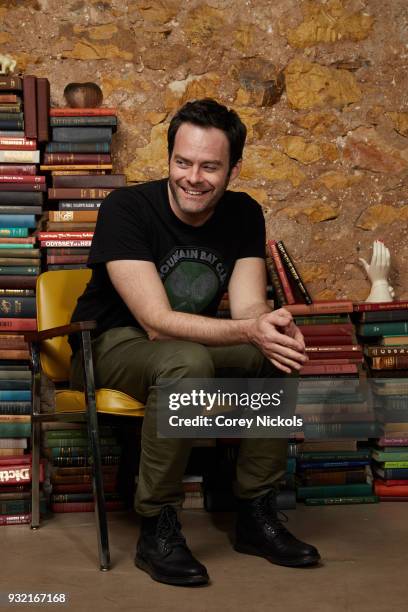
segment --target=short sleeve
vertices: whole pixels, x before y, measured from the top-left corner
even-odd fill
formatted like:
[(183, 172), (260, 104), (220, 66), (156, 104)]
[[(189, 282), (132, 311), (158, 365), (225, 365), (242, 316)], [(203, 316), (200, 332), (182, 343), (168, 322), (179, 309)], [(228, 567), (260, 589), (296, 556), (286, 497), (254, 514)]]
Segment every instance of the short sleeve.
[(265, 221), (261, 206), (253, 199), (248, 196), (243, 201), (243, 211), (241, 217), (242, 221), (241, 228), (241, 245), (238, 258), (253, 257), (265, 258), (265, 244), (266, 240)]
[(88, 262), (89, 266), (114, 260), (129, 259), (153, 261), (152, 249), (149, 240), (149, 219), (146, 208), (149, 203), (140, 195), (125, 188), (116, 190), (110, 194), (101, 205), (98, 216)]

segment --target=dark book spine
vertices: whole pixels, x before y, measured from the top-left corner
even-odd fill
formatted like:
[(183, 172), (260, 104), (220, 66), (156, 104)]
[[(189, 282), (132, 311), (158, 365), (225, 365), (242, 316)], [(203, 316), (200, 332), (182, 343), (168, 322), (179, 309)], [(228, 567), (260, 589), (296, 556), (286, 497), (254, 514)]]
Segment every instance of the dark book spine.
[(50, 84), (47, 78), (37, 78), (37, 120), (38, 142), (47, 142), (49, 139), (49, 119), (50, 97)]
[(24, 120), (22, 119), (0, 119), (0, 129), (13, 130), (24, 129)]
[(35, 297), (9, 297), (6, 299), (0, 299), (0, 318), (9, 317), (30, 317), (34, 318), (36, 314), (36, 301)]
[(0, 182), (0, 192), (6, 191), (13, 192), (17, 191), (18, 192), (27, 192), (46, 191), (47, 189), (45, 183), (12, 183)]
[(36, 76), (25, 76), (23, 79), (23, 90), (24, 112), (24, 129), (26, 137), (36, 139), (37, 137), (37, 108), (36, 85)]
[(21, 214), (25, 215), (26, 214), (31, 214), (38, 215), (42, 214), (42, 206), (22, 206), (16, 205), (8, 206), (0, 205), (0, 215), (9, 214), (14, 214), (16, 215)]
[(0, 275), (0, 289), (10, 289), (14, 288), (21, 289), (35, 289), (36, 285), (36, 276), (26, 276)]
[(85, 200), (94, 199), (103, 199), (109, 195), (114, 189), (102, 188), (101, 189), (95, 188), (57, 188), (59, 189), (50, 188), (48, 191), (48, 195), (49, 199), (62, 199), (66, 198), (81, 199), (87, 199)]
[(98, 200), (93, 200), (95, 201), (89, 200), (91, 201), (59, 201), (58, 206), (58, 210), (99, 210), (102, 201)]
[(22, 91), (22, 79), (19, 77), (12, 76), (0, 75), (0, 91)]
[(66, 176), (62, 175), (53, 177), (53, 187), (56, 188), (60, 187), (75, 188), (85, 188), (89, 187), (94, 188), (116, 188), (125, 186), (126, 182), (126, 177), (122, 174), (116, 174), (114, 175), (68, 175)]
[(36, 166), (33, 164), (23, 164), (19, 165), (9, 164), (0, 164), (0, 176), (5, 174), (10, 175), (27, 175), (34, 176), (36, 173)]
[(8, 402), (6, 401), (0, 401), (0, 414), (6, 414), (29, 415), (31, 412), (31, 402), (15, 401)]
[(16, 191), (0, 191), (0, 203), (4, 203), (8, 205), (12, 204), (31, 205), (42, 205), (43, 203), (44, 196), (43, 192), (33, 191), (28, 192)]
[(266, 257), (266, 264), (268, 276), (270, 281), (273, 286), (277, 299), (279, 306), (283, 306), (283, 305), (287, 304), (287, 301), (283, 291), (275, 265), (272, 257)]
[(44, 165), (57, 165), (96, 164), (111, 164), (111, 156), (107, 154), (64, 153), (46, 153), (44, 155)]
[(90, 142), (94, 143), (101, 142), (110, 142), (112, 137), (112, 127), (57, 127), (52, 129), (52, 142), (62, 142), (75, 143)]
[(273, 260), (281, 283), (284, 294), (288, 304), (295, 304), (295, 299), (292, 292), (287, 275), (282, 263), (277, 246), (276, 240), (269, 240), (268, 245), (271, 256)]
[(51, 142), (46, 145), (46, 153), (80, 153), (88, 154), (97, 153), (106, 154), (110, 153), (111, 147), (110, 143), (106, 142)]
[(282, 240), (277, 242), (277, 247), (280, 253), (283, 264), (293, 280), (296, 286), (299, 290), (303, 297), (306, 304), (311, 304), (313, 303), (312, 299), (305, 286), (296, 268), (294, 263), (287, 250)]

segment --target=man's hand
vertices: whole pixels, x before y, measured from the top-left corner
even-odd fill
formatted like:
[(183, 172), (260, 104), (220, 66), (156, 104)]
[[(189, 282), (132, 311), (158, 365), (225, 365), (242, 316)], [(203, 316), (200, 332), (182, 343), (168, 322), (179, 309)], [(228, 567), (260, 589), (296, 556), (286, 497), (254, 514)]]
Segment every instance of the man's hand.
[(294, 323), (291, 313), (282, 308), (273, 312), (267, 313), (260, 316), (252, 323), (249, 334), (250, 341), (257, 346), (268, 359), (280, 370), (286, 373), (290, 373), (294, 370), (299, 370), (308, 359), (305, 353), (305, 345), (303, 335)]

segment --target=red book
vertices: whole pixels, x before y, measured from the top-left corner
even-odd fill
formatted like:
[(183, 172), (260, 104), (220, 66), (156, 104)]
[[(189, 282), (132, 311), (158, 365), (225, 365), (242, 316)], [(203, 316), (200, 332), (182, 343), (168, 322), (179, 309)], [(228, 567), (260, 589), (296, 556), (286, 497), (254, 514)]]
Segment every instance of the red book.
[(58, 264), (79, 263), (87, 263), (88, 259), (88, 255), (77, 255), (74, 254), (70, 255), (51, 255), (47, 256), (46, 264)]
[[(6, 465), (0, 465), (0, 491), (2, 483), (8, 485), (14, 483), (21, 484), (25, 484), (31, 482), (32, 472), (31, 465), (21, 466), (10, 464)], [(40, 482), (44, 482), (44, 467), (43, 463), (40, 463)]]
[(408, 301), (396, 301), (392, 302), (368, 303), (355, 303), (353, 306), (354, 311), (358, 312), (373, 311), (397, 310), (404, 309), (408, 309)]
[(357, 364), (362, 362), (362, 357), (345, 358), (333, 358), (317, 359), (313, 359), (306, 364), (307, 365), (336, 365), (353, 364)]
[(45, 182), (41, 182), (29, 183), (24, 182), (12, 183), (0, 182), (0, 191), (8, 191), (12, 192), (21, 191), (27, 192), (34, 191), (38, 191), (47, 192), (47, 187)]
[(0, 469), (2, 469), (2, 466), (26, 465), (31, 465), (31, 454), (26, 454), (18, 457), (8, 456), (0, 456)]
[(408, 446), (408, 436), (403, 436), (401, 437), (394, 437), (390, 438), (384, 437), (380, 438), (377, 443), (380, 446)]
[(100, 154), (94, 153), (90, 154), (82, 153), (45, 153), (44, 158), (43, 165), (78, 165), (82, 164), (86, 165), (101, 164), (111, 164), (111, 156), (108, 154)]
[(377, 482), (392, 489), (395, 486), (407, 486), (408, 484), (408, 480), (406, 479), (389, 479), (387, 480), (377, 480)]
[[(0, 360), (30, 360), (30, 352), (28, 349), (24, 350), (20, 350), (6, 349), (2, 350), (0, 347)], [(0, 323), (0, 331), (4, 328)], [(0, 319), (0, 321), (3, 320), (5, 319)]]
[(28, 331), (37, 330), (37, 323), (36, 318), (0, 318), (0, 331), (7, 330), (15, 330)]
[(359, 362), (362, 361), (363, 356), (362, 352), (356, 354), (353, 350), (348, 351), (344, 351), (340, 352), (336, 351), (322, 353), (318, 351), (314, 352), (309, 352), (306, 346), (306, 353), (309, 358), (309, 363), (313, 362), (316, 359), (322, 360), (326, 359), (335, 359), (339, 358), (346, 359), (357, 359), (358, 357)]
[(33, 164), (0, 164), (0, 175), (36, 175), (36, 166)]
[(404, 496), (408, 497), (408, 479), (405, 485), (389, 487), (376, 480), (374, 482), (374, 491), (376, 495), (391, 496), (398, 496), (396, 497)]
[[(40, 242), (41, 249), (42, 248), (65, 247), (90, 247), (93, 241), (89, 240), (67, 240), (57, 239), (55, 240), (45, 240)], [(1, 275), (0, 278), (1, 281)]]
[(63, 188), (61, 187), (70, 188), (74, 187), (83, 188), (87, 187), (106, 188), (117, 188), (126, 185), (126, 176), (122, 174), (100, 175), (82, 174), (84, 175), (63, 175), (53, 176), (53, 187), (56, 188)]
[(306, 347), (306, 351), (312, 353), (317, 352), (321, 353), (322, 356), (330, 352), (344, 352), (348, 353), (349, 352), (362, 354), (362, 349), (361, 345), (356, 344), (354, 345), (340, 345), (322, 346), (318, 345)]
[(36, 150), (37, 147), (36, 140), (26, 138), (12, 137), (8, 137), (0, 136), (0, 150)]
[(0, 103), (5, 104), (11, 104), (16, 103), (20, 100), (19, 99), (16, 94), (0, 94)]
[(333, 365), (318, 365), (316, 366), (307, 364), (300, 369), (300, 375), (321, 375), (325, 374), (329, 375), (334, 374), (354, 374), (358, 373), (358, 369), (357, 365), (353, 364)]
[(109, 195), (114, 189), (106, 188), (99, 189), (97, 188), (50, 188), (48, 191), (48, 199), (84, 199), (88, 200), (91, 199), (103, 199)]
[(5, 175), (0, 175), (0, 183), (7, 183), (11, 182), (16, 183), (24, 183), (30, 184), (41, 183), (45, 183), (45, 176), (23, 175), (7, 175), (3, 174)]
[(37, 139), (37, 112), (36, 89), (36, 77), (34, 76), (28, 75), (23, 77), (23, 91), (24, 113), (24, 128), (25, 136), (28, 138)]
[(284, 294), (288, 304), (295, 304), (295, 299), (289, 283), (288, 277), (285, 270), (280, 257), (278, 248), (276, 240), (269, 240), (267, 243), (272, 258), (275, 264), (276, 268), (282, 287)]
[[(62, 483), (60, 484), (52, 484), (52, 492), (55, 493), (88, 493), (92, 493), (92, 483), (84, 483), (72, 484)], [(111, 492), (115, 492), (116, 488), (116, 483), (114, 479), (110, 482), (106, 482), (104, 478), (103, 488), (105, 493)]]
[(284, 307), (295, 316), (301, 316), (325, 314), (337, 314), (353, 312), (353, 302), (346, 300), (342, 300), (338, 301), (331, 301), (315, 302), (312, 304), (299, 304), (285, 305)]
[(69, 240), (73, 239), (75, 240), (79, 239), (84, 240), (91, 240), (93, 236), (93, 232), (47, 232), (38, 232), (37, 236), (39, 240), (56, 240), (60, 239), (65, 240)]
[(116, 109), (112, 108), (71, 108), (66, 107), (62, 108), (50, 108), (50, 116), (56, 116), (54, 117), (63, 116), (102, 116), (106, 115), (109, 116), (116, 116)]
[(22, 514), (4, 515), (0, 515), (0, 525), (8, 525), (27, 524), (31, 522), (31, 513), (20, 513)]
[(298, 325), (299, 329), (304, 335), (311, 336), (319, 336), (324, 335), (328, 336), (333, 335), (344, 335), (348, 336), (353, 334), (354, 330), (354, 325), (351, 323), (335, 323), (331, 324), (302, 325)]
[(37, 78), (37, 120), (38, 142), (47, 142), (49, 139), (49, 118), (50, 96), (50, 85), (47, 78)]
[(354, 336), (350, 334), (351, 335), (335, 336), (309, 336), (304, 334), (305, 342), (307, 346), (309, 345), (313, 346), (319, 343), (319, 346), (334, 345), (349, 345), (353, 343)]

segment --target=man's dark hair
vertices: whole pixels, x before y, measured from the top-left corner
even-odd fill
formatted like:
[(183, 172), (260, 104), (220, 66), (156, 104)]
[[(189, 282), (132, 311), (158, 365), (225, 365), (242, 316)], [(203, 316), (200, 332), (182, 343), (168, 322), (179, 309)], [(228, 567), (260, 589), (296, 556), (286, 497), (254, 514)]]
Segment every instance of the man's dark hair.
[(184, 123), (188, 123), (205, 128), (213, 127), (222, 130), (228, 138), (230, 152), (229, 167), (230, 171), (242, 157), (247, 131), (245, 126), (236, 112), (210, 98), (205, 98), (188, 102), (181, 107), (171, 120), (168, 131), (168, 154), (170, 159), (174, 147), (175, 137), (180, 126)]

